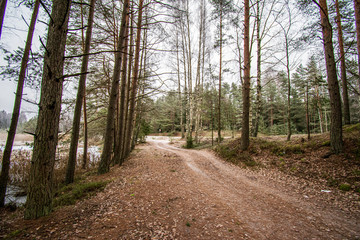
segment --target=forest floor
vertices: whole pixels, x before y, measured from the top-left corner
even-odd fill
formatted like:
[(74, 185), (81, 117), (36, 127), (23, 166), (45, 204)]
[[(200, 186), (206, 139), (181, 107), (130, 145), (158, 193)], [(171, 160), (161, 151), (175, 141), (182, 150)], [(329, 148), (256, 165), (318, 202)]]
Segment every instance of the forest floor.
[[(168, 138), (150, 137), (147, 143), (138, 146), (123, 166), (113, 167), (109, 173), (101, 176), (93, 175), (88, 177), (90, 181), (111, 181), (104, 190), (92, 197), (78, 202), (74, 205), (59, 208), (49, 216), (34, 220), (22, 220), (22, 210), (0, 212), (0, 238), (17, 239), (360, 239), (360, 210), (358, 193), (341, 193), (326, 190), (293, 176), (288, 175), (275, 169), (257, 170), (242, 168), (219, 158), (210, 150), (189, 150), (178, 147), (179, 143), (169, 143)], [(358, 198), (350, 201), (354, 196)]]

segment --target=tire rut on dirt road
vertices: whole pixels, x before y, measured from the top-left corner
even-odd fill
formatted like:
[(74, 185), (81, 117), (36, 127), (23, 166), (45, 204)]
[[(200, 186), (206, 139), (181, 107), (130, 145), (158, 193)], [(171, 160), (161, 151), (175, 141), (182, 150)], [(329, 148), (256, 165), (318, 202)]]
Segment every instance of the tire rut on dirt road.
[(191, 175), (197, 183), (196, 189), (205, 194), (226, 209), (234, 214), (244, 223), (261, 239), (296, 239), (300, 238), (305, 239), (355, 239), (359, 238), (360, 225), (359, 218), (349, 216), (335, 209), (322, 208), (317, 205), (302, 200), (303, 196), (290, 196), (276, 189), (270, 188), (257, 180), (264, 176), (256, 176), (256, 173), (250, 175), (242, 169), (238, 167), (227, 163), (219, 159), (208, 151), (200, 150), (190, 150), (177, 148), (162, 141), (153, 141), (152, 143), (156, 148), (173, 153), (181, 157), (183, 161), (192, 171)]
[(0, 237), (15, 231), (21, 231), (16, 239), (127, 239), (177, 239), (181, 240), (204, 239), (212, 240), (220, 239), (360, 239), (360, 217), (358, 212), (339, 210), (334, 206), (310, 195), (306, 197), (301, 192), (293, 191), (292, 186), (285, 181), (280, 182), (259, 171), (244, 169), (219, 159), (213, 152), (206, 150), (190, 150), (177, 148), (166, 140), (148, 139), (148, 143), (139, 145), (123, 165), (113, 167), (108, 174), (91, 176), (89, 181), (110, 181), (105, 190), (90, 198), (78, 202), (74, 205), (61, 208), (47, 217), (32, 221), (24, 221), (20, 215), (15, 219), (9, 215), (8, 219), (0, 223)]

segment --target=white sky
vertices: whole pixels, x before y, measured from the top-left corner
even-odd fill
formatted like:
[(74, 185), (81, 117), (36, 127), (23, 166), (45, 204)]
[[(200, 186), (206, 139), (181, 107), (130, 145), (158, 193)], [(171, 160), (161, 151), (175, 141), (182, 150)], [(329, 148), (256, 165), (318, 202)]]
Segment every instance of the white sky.
[[(27, 27), (22, 18), (22, 15), (29, 23), (32, 11), (24, 7), (16, 8), (13, 3), (9, 0), (6, 12), (2, 35), (2, 39), (0, 41), (0, 45), (11, 51), (17, 49), (19, 46), (24, 48), (27, 31)], [(17, 82), (15, 81), (0, 81), (0, 111), (3, 110), (7, 111), (8, 113), (12, 112)], [(229, 63), (225, 62), (232, 60), (234, 56), (231, 47), (225, 47), (223, 57), (224, 63), (224, 67), (230, 67), (236, 74), (223, 73), (224, 81), (229, 83), (234, 82), (239, 83), (238, 68), (238, 64), (233, 62)], [(195, 22), (193, 26), (192, 38), (192, 46), (195, 53), (194, 58), (196, 58), (198, 30), (196, 26), (198, 25), (196, 18), (198, 18), (197, 8), (191, 10), (195, 12), (192, 17)], [(31, 113), (28, 117), (31, 117), (37, 114), (38, 109), (35, 105), (22, 101), (22, 112)], [(33, 49), (39, 47), (39, 34), (44, 32), (44, 24), (37, 22), (33, 44)], [(39, 93), (31, 89), (27, 88), (24, 91), (25, 95), (24, 98), (32, 101), (37, 102), (39, 98)], [(210, 40), (210, 35), (213, 39), (216, 24), (216, 21), (209, 21), (209, 28), (210, 32), (207, 36), (211, 42), (207, 43), (211, 46), (213, 43), (214, 39)], [(218, 63), (218, 50), (213, 51), (211, 56), (215, 73), (218, 72), (217, 61)], [(256, 47), (254, 47), (252, 51), (252, 61), (256, 60)], [(256, 76), (256, 65), (254, 61), (252, 67), (252, 75)], [(4, 56), (0, 56), (0, 65), (5, 65)], [(208, 3), (208, 15), (211, 15), (211, 5)], [(196, 65), (194, 62), (193, 67), (194, 75), (196, 70)], [(39, 14), (44, 14), (42, 8)], [(160, 64), (164, 66), (167, 64)], [(172, 78), (170, 75), (168, 78)]]
[[(18, 8), (12, 1), (8, 1), (7, 7), (5, 15), (4, 24), (2, 31), (2, 36), (0, 42), (1, 46), (5, 48), (10, 51), (12, 51), (20, 47), (24, 48), (27, 35), (28, 28), (21, 16), (23, 16), (29, 24), (31, 17), (32, 11), (24, 7)], [(13, 112), (13, 108), (17, 83), (17, 78), (16, 81), (0, 81), (0, 110), (4, 110), (9, 113)], [(21, 111), (26, 113), (29, 118), (37, 114), (38, 109), (35, 105), (22, 101)], [(43, 29), (43, 24), (37, 22), (34, 39), (33, 40), (33, 48), (37, 48), (39, 45), (39, 34)], [(35, 101), (38, 94), (33, 90), (25, 87), (23, 98), (28, 99)], [(0, 56), (0, 65), (3, 66), (7, 63), (3, 59), (4, 56)]]

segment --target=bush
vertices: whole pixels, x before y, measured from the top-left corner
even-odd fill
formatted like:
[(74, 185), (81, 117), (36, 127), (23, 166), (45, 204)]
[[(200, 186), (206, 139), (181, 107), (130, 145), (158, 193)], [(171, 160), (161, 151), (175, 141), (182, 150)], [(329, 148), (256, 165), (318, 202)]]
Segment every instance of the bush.
[(351, 189), (351, 185), (347, 184), (341, 184), (339, 187), (340, 190), (345, 191), (350, 191)]
[(187, 137), (186, 142), (185, 148), (188, 149), (194, 148), (193, 140), (191, 136), (189, 137)]
[(58, 197), (56, 197), (53, 202), (54, 207), (71, 205), (75, 204), (77, 200), (85, 198), (90, 196), (97, 192), (102, 191), (106, 186), (109, 182), (107, 181), (105, 182), (94, 182), (68, 185), (57, 191), (58, 192), (54, 195)]

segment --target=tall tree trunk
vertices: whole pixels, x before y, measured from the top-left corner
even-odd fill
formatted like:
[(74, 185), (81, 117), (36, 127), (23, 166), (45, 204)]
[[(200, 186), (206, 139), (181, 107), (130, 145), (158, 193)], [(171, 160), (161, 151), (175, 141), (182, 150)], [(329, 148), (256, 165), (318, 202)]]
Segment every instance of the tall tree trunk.
[(195, 106), (196, 104), (195, 115), (195, 142), (199, 144), (199, 137), (200, 117), (200, 100), (201, 98), (200, 94), (201, 90), (201, 73), (202, 53), (203, 33), (204, 31), (203, 26), (204, 20), (203, 22), (204, 14), (204, 10), (203, 12), (204, 5), (204, 1), (201, 1), (200, 12), (200, 22), (199, 33), (198, 54), (197, 70), (196, 75), (196, 88), (195, 95), (196, 93), (195, 99), (196, 97)]
[(346, 73), (345, 54), (344, 47), (343, 34), (341, 22), (341, 18), (339, 6), (339, 1), (337, 0), (335, 2), (337, 16), (336, 17), (336, 21), (338, 29), (338, 38), (340, 54), (341, 68), (341, 75), (342, 85), (343, 97), (344, 121), (345, 125), (350, 124), (350, 111), (348, 93), (347, 78)]
[(274, 100), (273, 96), (270, 96), (270, 128), (272, 128), (274, 124)]
[[(187, 83), (188, 76), (187, 74), (186, 57), (186, 40), (184, 36), (182, 38), (182, 47), (183, 59), (184, 77), (184, 92), (186, 107), (188, 104), (188, 97), (187, 88), (188, 90)], [(187, 137), (190, 130), (189, 129), (189, 123), (188, 116), (189, 118), (188, 108), (185, 108), (185, 117), (186, 133)], [(183, 102), (182, 104), (184, 104)]]
[(336, 66), (334, 56), (334, 52), (332, 40), (332, 27), (329, 21), (329, 18), (326, 0), (320, 0), (320, 12), (322, 29), (323, 37), (324, 50), (326, 63), (327, 76), (329, 93), (330, 97), (331, 113), (331, 125), (330, 134), (331, 150), (335, 153), (339, 153), (343, 151), (342, 130), (342, 120), (341, 101), (338, 82), (336, 71)]
[(189, 77), (188, 72), (190, 71), (189, 67), (191, 67), (186, 63), (190, 61), (186, 60), (190, 57), (188, 51), (186, 35), (185, 30), (185, 25), (183, 21), (183, 19), (181, 19), (180, 23), (182, 42), (182, 51), (183, 59), (184, 79), (184, 92), (186, 108), (185, 109), (185, 116), (186, 134), (186, 138), (188, 138), (191, 131), (190, 132), (190, 127), (189, 114), (190, 116), (189, 109), (189, 100), (190, 102), (188, 91), (188, 81), (190, 81)]
[(213, 147), (214, 143), (214, 121), (213, 106), (213, 100), (211, 95), (211, 142)]
[(218, 108), (218, 143), (222, 142), (221, 141), (221, 96), (222, 78), (222, 43), (223, 39), (222, 28), (222, 17), (223, 19), (222, 12), (222, 1), (220, 1), (220, 40), (220, 44), (219, 69), (219, 85)]
[(20, 111), (24, 84), (26, 71), (34, 32), (36, 21), (38, 14), (40, 2), (39, 0), (36, 0), (27, 37), (27, 39), (22, 60), (21, 65), (14, 105), (10, 126), (7, 138), (6, 145), (4, 150), (2, 162), (2, 166), (0, 178), (0, 207), (4, 207), (8, 179), (9, 177), (10, 161), (12, 149), (17, 127)]
[(126, 0), (123, 3), (123, 8), (122, 15), (121, 24), (118, 43), (117, 47), (117, 51), (115, 60), (114, 71), (112, 79), (112, 83), (108, 109), (106, 127), (105, 134), (104, 138), (105, 138), (103, 149), (101, 156), (100, 165), (99, 163), (98, 173), (101, 174), (108, 172), (110, 167), (111, 159), (112, 154), (114, 125), (115, 119), (115, 115), (116, 101), (118, 96), (119, 90), (119, 85), (121, 69), (122, 57), (123, 56), (122, 52), (125, 40), (125, 33), (127, 21), (129, 21), (129, 11), (130, 1)]
[(360, 0), (354, 0), (355, 20), (356, 18), (356, 29), (357, 43), (358, 61), (358, 74), (359, 72), (358, 82), (359, 94), (360, 92)]
[(305, 94), (306, 110), (306, 123), (307, 135), (307, 139), (310, 140), (310, 126), (309, 109), (309, 85), (307, 81), (306, 86), (306, 90), (305, 88), (306, 93)]
[(244, 19), (244, 73), (243, 96), (243, 114), (242, 123), (241, 146), (241, 150), (247, 150), (249, 146), (250, 142), (249, 137), (249, 122), (250, 100), (250, 60), (249, 37), (249, 31), (250, 13), (249, 0), (244, 0), (244, 12), (245, 10)]
[[(71, 139), (70, 147), (69, 152), (69, 156), (66, 173), (65, 182), (67, 184), (73, 183), (76, 165), (78, 144), (80, 132), (80, 124), (82, 111), (82, 105), (84, 100), (86, 88), (86, 80), (88, 67), (90, 47), (92, 34), (93, 23), (95, 6), (96, 0), (91, 0), (89, 7), (90, 7), (89, 12), (88, 20), (88, 24), (86, 32), (85, 43), (84, 55), (82, 60), (81, 73), (78, 89), (75, 107)], [(85, 104), (83, 108), (86, 108)]]
[(130, 97), (132, 69), (133, 65), (134, 37), (134, 33), (133, 20), (134, 14), (133, 12), (134, 2), (132, 2), (130, 12), (130, 31), (129, 50), (128, 61), (127, 74), (125, 90), (125, 98), (124, 113), (123, 134), (121, 142), (121, 157), (120, 166), (125, 160), (125, 154), (126, 138), (126, 134), (128, 126), (127, 124), (128, 122), (129, 110), (128, 112)]
[(52, 211), (53, 185), (53, 172), (56, 154), (56, 150), (58, 139), (58, 133), (63, 85), (64, 77), (63, 79), (64, 56), (70, 9), (72, 0), (54, 0), (52, 10), (48, 33), (46, 49), (44, 60), (41, 94), (38, 119), (34, 142), (33, 156), (32, 156), (25, 213), (25, 219), (34, 219), (48, 214)]
[[(87, 121), (86, 94), (86, 88), (83, 100), (83, 120), (84, 118), (83, 129), (84, 139), (83, 146), (82, 169), (86, 169), (87, 165), (87, 161), (88, 143), (88, 128)], [(84, 24), (83, 4), (83, 0), (80, 1), (81, 5), (80, 7), (81, 9), (81, 24), (82, 30), (81, 28), (82, 38), (82, 47), (83, 53), (85, 50), (85, 43)]]
[(260, 18), (260, 1), (258, 1), (256, 5), (257, 5), (256, 26), (257, 47), (257, 89), (256, 87), (257, 92), (256, 97), (255, 118), (253, 137), (257, 137), (258, 133), (260, 119), (261, 109), (261, 96), (262, 92), (261, 79), (261, 46), (260, 25), (261, 25)]
[[(202, 42), (203, 40), (202, 47), (202, 65), (201, 67), (202, 71), (200, 89), (200, 106), (203, 106), (203, 96), (204, 88), (205, 70), (205, 60), (206, 42), (206, 22), (207, 16), (206, 7), (207, 9), (206, 3), (207, 2), (203, 1), (203, 35)], [(199, 114), (200, 129), (202, 132), (203, 128), (203, 115), (201, 114)]]
[(121, 74), (120, 96), (119, 118), (118, 126), (119, 126), (117, 138), (118, 140), (116, 148), (115, 146), (114, 160), (115, 164), (122, 164), (121, 158), (123, 146), (124, 132), (125, 126), (124, 128), (125, 120), (125, 114), (126, 108), (125, 110), (126, 100), (126, 83), (128, 58), (129, 40), (129, 21), (127, 22), (126, 31), (126, 35), (125, 33), (126, 38), (123, 53), (122, 71)]
[(180, 52), (179, 45), (179, 40), (178, 31), (176, 31), (177, 36), (176, 37), (176, 41), (177, 59), (177, 68), (178, 86), (178, 99), (180, 107), (180, 120), (181, 136), (182, 140), (185, 136), (184, 132), (183, 115), (183, 109), (182, 94), (181, 85), (180, 68), (180, 63), (179, 50)]
[(292, 134), (291, 129), (291, 86), (290, 67), (290, 63), (289, 46), (287, 36), (286, 34), (286, 58), (287, 80), (287, 91), (288, 89), (287, 96), (287, 133), (288, 131), (287, 137), (287, 141), (291, 141), (290, 140)]
[(83, 150), (83, 154), (82, 169), (86, 169), (87, 165), (87, 161), (88, 143), (88, 131), (87, 118), (87, 114), (86, 95), (85, 93), (83, 100), (83, 110), (84, 128), (84, 137)]
[(328, 132), (328, 120), (326, 108), (325, 109), (325, 131)]
[(3, 25), (5, 14), (7, 2), (7, 0), (0, 0), (1, 1), (0, 4), (0, 40), (2, 36), (2, 31)]
[(319, 120), (320, 132), (322, 133), (324, 132), (323, 125), (323, 121), (322, 106), (321, 102), (319, 86), (317, 84), (315, 87), (316, 98), (317, 102), (317, 106), (319, 114)]
[(139, 0), (139, 10), (138, 14), (137, 31), (136, 39), (135, 44), (136, 44), (135, 49), (135, 53), (134, 64), (132, 80), (131, 91), (129, 109), (128, 125), (126, 134), (125, 149), (125, 157), (129, 156), (131, 144), (131, 140), (133, 129), (134, 127), (133, 122), (135, 115), (135, 106), (137, 94), (137, 89), (139, 72), (140, 48), (141, 32), (142, 24), (143, 2), (143, 0)]
[(189, 0), (187, 0), (186, 3), (187, 4), (186, 9), (187, 12), (186, 17), (186, 22), (187, 38), (188, 46), (187, 44), (188, 49), (187, 50), (188, 56), (187, 60), (188, 70), (188, 92), (189, 96), (188, 107), (189, 114), (188, 119), (189, 119), (188, 124), (188, 129), (187, 138), (192, 142), (193, 119), (193, 106), (194, 102), (193, 98), (192, 73), (192, 60), (191, 39), (190, 21), (189, 17), (190, 13), (189, 6)]

